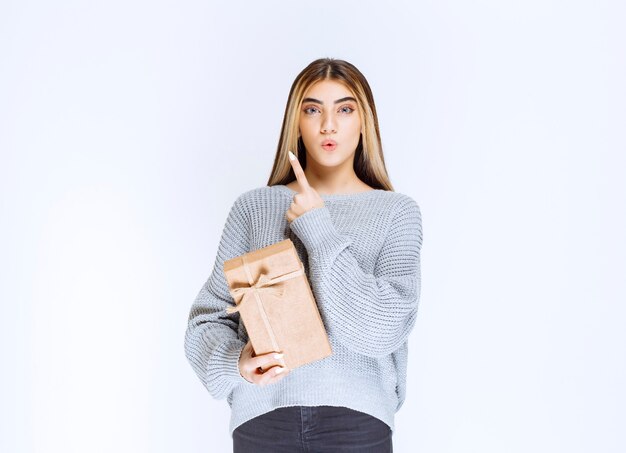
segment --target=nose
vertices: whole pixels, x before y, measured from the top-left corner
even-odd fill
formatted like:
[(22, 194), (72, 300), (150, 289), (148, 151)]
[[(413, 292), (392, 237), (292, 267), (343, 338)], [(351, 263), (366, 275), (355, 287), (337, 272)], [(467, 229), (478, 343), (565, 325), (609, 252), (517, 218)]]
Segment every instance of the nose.
[(333, 116), (334, 115), (326, 115), (322, 123), (321, 132), (325, 134), (329, 132), (329, 131), (336, 132), (335, 120)]

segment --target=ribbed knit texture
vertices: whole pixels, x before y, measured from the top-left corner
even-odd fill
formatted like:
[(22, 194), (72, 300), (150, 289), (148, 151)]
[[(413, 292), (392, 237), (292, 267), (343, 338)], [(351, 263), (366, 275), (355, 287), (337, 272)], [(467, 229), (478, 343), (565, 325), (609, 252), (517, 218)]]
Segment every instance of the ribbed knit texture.
[[(421, 213), (418, 205), (409, 195), (383, 190), (373, 190), (352, 194), (321, 195), (326, 206), (307, 211), (289, 224), (285, 216), (296, 192), (283, 185), (257, 187), (244, 193), (234, 201), (225, 223), (212, 273), (192, 304), (184, 343), (186, 356), (201, 381), (214, 398), (226, 399), (231, 408), (230, 434), (241, 424), (257, 416), (282, 406), (342, 406), (367, 413), (382, 420), (394, 430), (394, 415), (404, 402), (406, 389), (407, 341), (416, 319), (421, 285), (420, 254), (422, 243)], [(225, 309), (234, 304), (223, 271), (223, 261), (286, 239), (292, 240), (303, 263), (333, 350), (331, 356), (295, 369), (278, 382), (262, 387), (248, 382), (239, 373), (238, 360), (248, 337), (238, 313), (227, 314)]]

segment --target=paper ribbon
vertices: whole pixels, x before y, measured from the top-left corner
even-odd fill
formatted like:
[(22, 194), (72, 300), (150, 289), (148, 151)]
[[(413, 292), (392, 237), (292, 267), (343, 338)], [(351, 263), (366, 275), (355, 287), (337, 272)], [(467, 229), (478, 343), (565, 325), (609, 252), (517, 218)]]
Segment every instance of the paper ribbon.
[(229, 307), (225, 310), (230, 314), (240, 311), (244, 303), (248, 303), (254, 297), (257, 303), (258, 309), (267, 331), (274, 351), (279, 351), (279, 347), (274, 333), (265, 310), (261, 296), (262, 293), (275, 296), (280, 298), (284, 293), (284, 289), (275, 286), (282, 282), (299, 276), (304, 274), (304, 269), (302, 263), (300, 263), (300, 269), (274, 278), (270, 278), (265, 274), (261, 274), (256, 282), (253, 282), (253, 278), (245, 255), (242, 256), (243, 266), (250, 286), (237, 288), (231, 290), (233, 297), (238, 299), (241, 294), (241, 301), (234, 307)]

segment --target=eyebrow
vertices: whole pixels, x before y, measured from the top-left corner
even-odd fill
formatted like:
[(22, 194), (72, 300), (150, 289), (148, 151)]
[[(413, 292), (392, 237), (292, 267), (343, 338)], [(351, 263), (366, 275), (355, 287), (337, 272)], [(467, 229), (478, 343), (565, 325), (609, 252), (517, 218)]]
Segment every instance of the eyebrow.
[[(348, 100), (356, 102), (356, 98), (349, 96), (347, 97), (341, 98), (334, 101), (334, 105)], [(320, 100), (314, 98), (306, 97), (308, 98), (304, 98), (302, 102), (312, 102), (317, 103), (321, 105), (325, 104)]]

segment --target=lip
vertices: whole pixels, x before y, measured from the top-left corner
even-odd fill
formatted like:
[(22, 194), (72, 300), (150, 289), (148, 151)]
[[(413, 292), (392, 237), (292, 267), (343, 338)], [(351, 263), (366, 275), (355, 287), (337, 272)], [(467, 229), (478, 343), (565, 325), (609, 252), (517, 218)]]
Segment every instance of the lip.
[(336, 147), (336, 142), (332, 140), (326, 140), (322, 142), (322, 148), (326, 150), (327, 151), (334, 151)]

